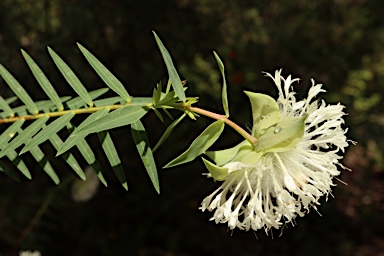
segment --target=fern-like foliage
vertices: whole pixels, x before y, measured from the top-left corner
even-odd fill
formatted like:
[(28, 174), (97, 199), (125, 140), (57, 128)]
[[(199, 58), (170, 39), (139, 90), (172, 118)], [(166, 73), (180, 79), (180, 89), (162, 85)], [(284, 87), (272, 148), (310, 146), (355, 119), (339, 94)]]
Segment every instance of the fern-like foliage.
[[(0, 136), (0, 170), (15, 179), (18, 179), (9, 163), (13, 163), (20, 172), (28, 179), (32, 178), (30, 170), (23, 160), (23, 154), (30, 153), (54, 182), (58, 184), (60, 180), (53, 166), (49, 161), (41, 147), (42, 143), (49, 142), (57, 151), (57, 156), (61, 156), (81, 179), (85, 179), (84, 172), (70, 149), (76, 147), (89, 165), (93, 167), (102, 183), (107, 187), (107, 182), (93, 151), (86, 139), (89, 134), (97, 133), (102, 148), (107, 159), (123, 187), (128, 190), (127, 182), (121, 161), (109, 132), (113, 128), (130, 125), (135, 144), (144, 165), (156, 191), (160, 191), (157, 171), (152, 152), (147, 137), (145, 129), (140, 119), (151, 110), (162, 120), (162, 116), (158, 109), (164, 110), (166, 114), (170, 116), (167, 109), (175, 108), (186, 112), (171, 124), (155, 147), (155, 150), (166, 139), (177, 124), (187, 115), (194, 119), (194, 115), (183, 108), (197, 102), (196, 98), (187, 98), (184, 93), (185, 89), (172, 63), (171, 57), (157, 35), (154, 33), (155, 37), (168, 70), (169, 76), (166, 92), (162, 92), (161, 82), (154, 90), (153, 97), (132, 97), (127, 91), (124, 86), (98, 59), (84, 47), (78, 43), (79, 49), (93, 69), (108, 87), (88, 92), (75, 73), (55, 51), (48, 47), (48, 51), (54, 63), (66, 81), (78, 95), (77, 97), (59, 96), (54, 87), (35, 61), (23, 49), (21, 52), (28, 66), (39, 85), (44, 91), (49, 99), (41, 101), (35, 101), (5, 67), (0, 64), (0, 75), (16, 96), (4, 99), (0, 94), (0, 122), (1, 128), (6, 127)], [(72, 121), (75, 116), (81, 114), (88, 115), (76, 128)], [(117, 94), (112, 97), (102, 97), (110, 88)], [(57, 134), (64, 129), (68, 131), (68, 136), (64, 139)], [(20, 100), (23, 105), (13, 107), (16, 100)], [(6, 157), (11, 161), (1, 161)]]

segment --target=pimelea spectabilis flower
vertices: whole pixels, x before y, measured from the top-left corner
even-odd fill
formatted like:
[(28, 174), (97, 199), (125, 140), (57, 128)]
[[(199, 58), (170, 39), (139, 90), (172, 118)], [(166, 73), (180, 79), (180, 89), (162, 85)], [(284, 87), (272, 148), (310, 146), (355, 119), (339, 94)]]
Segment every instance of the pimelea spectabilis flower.
[(297, 101), (290, 86), (300, 79), (283, 78), (279, 69), (273, 77), (270, 73), (265, 74), (272, 78), (278, 90), (279, 95), (277, 100), (263, 94), (246, 92), (251, 101), (253, 118), (252, 134), (258, 141), (254, 147), (248, 141), (244, 141), (232, 148), (224, 150), (206, 153), (216, 164), (203, 159), (206, 166), (210, 172), (208, 176), (223, 182), (219, 188), (203, 200), (200, 210), (214, 211), (212, 219), (217, 223), (227, 223), (230, 229), (238, 228), (242, 230), (256, 230), (263, 229), (267, 232), (272, 228), (279, 228), (287, 223), (292, 223), (297, 216), (303, 216), (318, 205), (320, 197), (330, 195), (333, 184), (333, 178), (341, 173), (338, 167), (345, 168), (340, 162), (343, 153), (349, 142), (345, 134), (347, 129), (343, 128), (343, 106), (339, 104), (330, 105), (315, 99), (320, 92), (324, 92), (321, 84), (316, 84), (313, 79), (306, 99)]

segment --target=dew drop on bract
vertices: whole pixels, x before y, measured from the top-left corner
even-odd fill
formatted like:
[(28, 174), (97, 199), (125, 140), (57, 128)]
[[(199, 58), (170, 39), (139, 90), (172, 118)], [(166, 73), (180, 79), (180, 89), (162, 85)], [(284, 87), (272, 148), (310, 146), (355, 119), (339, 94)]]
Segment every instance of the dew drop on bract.
[(260, 134), (261, 135), (263, 135), (266, 131), (266, 129), (261, 129)]
[(281, 132), (282, 128), (279, 126), (277, 126), (274, 131), (274, 133), (278, 133)]

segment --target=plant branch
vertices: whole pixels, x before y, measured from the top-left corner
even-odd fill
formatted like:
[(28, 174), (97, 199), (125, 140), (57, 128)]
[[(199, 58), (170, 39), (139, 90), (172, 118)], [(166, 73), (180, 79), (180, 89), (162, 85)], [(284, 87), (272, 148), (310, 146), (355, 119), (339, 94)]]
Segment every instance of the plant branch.
[(115, 105), (103, 106), (84, 108), (80, 109), (69, 110), (59, 111), (47, 113), (42, 113), (34, 115), (19, 116), (0, 119), (0, 124), (6, 123), (10, 123), (15, 122), (21, 119), (28, 120), (33, 120), (41, 118), (46, 116), (51, 117), (55, 117), (62, 116), (70, 112), (75, 114), (92, 113), (96, 112), (104, 108), (108, 108), (109, 110), (113, 110), (121, 108), (131, 104), (126, 103), (128, 104), (119, 105)]
[(253, 145), (257, 145), (257, 139), (251, 135), (246, 131), (238, 125), (223, 115), (222, 115), (215, 113), (199, 108), (190, 106), (186, 106), (185, 109), (201, 115), (203, 115), (212, 118), (212, 119), (221, 120), (225, 123), (230, 126), (246, 139), (248, 141)]

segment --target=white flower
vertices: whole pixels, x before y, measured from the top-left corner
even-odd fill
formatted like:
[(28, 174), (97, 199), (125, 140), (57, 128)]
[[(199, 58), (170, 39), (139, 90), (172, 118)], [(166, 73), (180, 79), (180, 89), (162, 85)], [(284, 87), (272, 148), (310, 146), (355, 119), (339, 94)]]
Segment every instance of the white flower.
[(19, 254), (19, 256), (41, 256), (41, 252), (39, 251), (20, 251)]
[[(346, 168), (339, 162), (342, 158), (341, 154), (350, 143), (345, 135), (347, 129), (342, 129), (344, 112), (342, 104), (328, 105), (323, 101), (313, 100), (319, 93), (324, 91), (321, 84), (315, 84), (314, 79), (307, 98), (300, 101), (296, 101), (295, 94), (291, 89), (291, 84), (300, 79), (292, 79), (289, 75), (285, 80), (281, 75), (281, 70), (275, 72), (274, 78), (271, 74), (265, 74), (273, 79), (279, 93), (277, 101), (265, 95), (247, 92), (252, 104), (253, 122), (252, 136), (258, 139), (258, 143), (255, 148), (245, 141), (231, 149), (206, 153), (210, 158), (216, 162), (215, 170), (225, 174), (222, 185), (210, 195), (204, 199), (200, 209), (214, 211), (212, 219), (217, 223), (227, 223), (230, 229), (238, 228), (244, 230), (257, 230), (263, 228), (267, 233), (272, 227), (277, 229), (288, 223), (292, 223), (296, 216), (302, 216), (318, 205), (320, 197), (330, 195), (333, 184), (333, 178), (341, 173), (337, 167)], [(206, 165), (214, 178), (213, 164)]]

